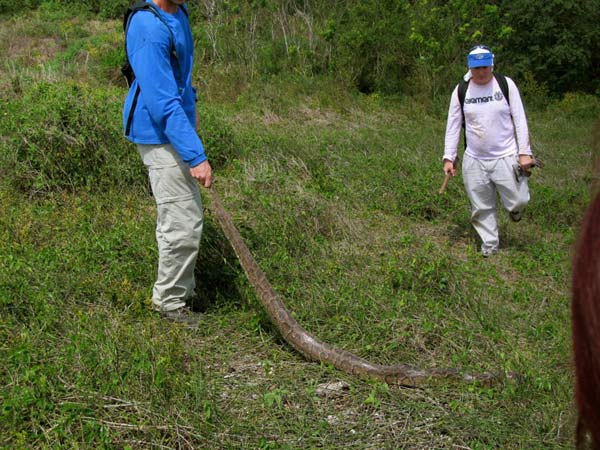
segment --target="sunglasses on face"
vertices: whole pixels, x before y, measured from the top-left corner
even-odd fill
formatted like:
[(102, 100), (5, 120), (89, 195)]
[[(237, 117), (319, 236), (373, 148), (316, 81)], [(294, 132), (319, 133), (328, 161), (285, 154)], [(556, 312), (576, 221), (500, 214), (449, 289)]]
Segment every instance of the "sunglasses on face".
[(491, 52), (491, 50), (488, 46), (482, 45), (475, 45), (468, 51), (471, 52), (477, 49), (482, 49)]

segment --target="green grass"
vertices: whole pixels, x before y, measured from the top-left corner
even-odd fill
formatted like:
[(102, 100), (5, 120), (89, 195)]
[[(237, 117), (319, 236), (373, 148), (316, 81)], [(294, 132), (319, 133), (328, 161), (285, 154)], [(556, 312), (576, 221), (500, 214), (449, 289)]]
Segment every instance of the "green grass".
[[(12, 163), (21, 176), (28, 160), (15, 156), (24, 135), (31, 140), (37, 122), (54, 127), (52, 102), (71, 102), (70, 87), (40, 91), (38, 81), (53, 83), (29, 66), (23, 96), (48, 92), (28, 117), (15, 87), (7, 84), (1, 101), (18, 111), (18, 125), (9, 114), (2, 116), (0, 207), (0, 404), (0, 445), (4, 448), (50, 448), (397, 449), (571, 449), (575, 422), (570, 346), (569, 287), (571, 250), (592, 183), (590, 138), (598, 100), (572, 96), (529, 115), (533, 146), (547, 164), (531, 178), (532, 201), (521, 223), (514, 224), (501, 214), (501, 252), (486, 261), (478, 255), (478, 241), (468, 222), (469, 206), (459, 178), (452, 180), (446, 194), (438, 196), (445, 117), (410, 100), (353, 95), (328, 80), (284, 79), (258, 82), (203, 106), (209, 157), (217, 161), (216, 188), (260, 266), (299, 322), (319, 338), (381, 364), (406, 363), (426, 368), (457, 367), (467, 372), (502, 371), (519, 373), (519, 380), (491, 387), (443, 382), (415, 390), (354, 378), (325, 365), (307, 362), (287, 344), (269, 322), (211, 214), (209, 193), (203, 193), (207, 221), (198, 268), (199, 293), (206, 309), (199, 330), (187, 330), (157, 319), (149, 304), (156, 263), (154, 204), (135, 159), (134, 148), (116, 139), (104, 150), (101, 137), (119, 133), (119, 88), (101, 89), (98, 82), (79, 84), (81, 114), (97, 110), (98, 120), (64, 122), (65, 134), (89, 133), (89, 146), (105, 169), (59, 184), (53, 171), (35, 184), (13, 183)], [(54, 140), (51, 149), (40, 140), (28, 148), (30, 159), (42, 150), (55, 163), (66, 149)], [(321, 383), (344, 381), (348, 387), (325, 397), (316, 394)], [(111, 38), (96, 40), (83, 35), (86, 46), (102, 45)], [(128, 173), (127, 184), (111, 179), (114, 173)], [(15, 74), (15, 67), (5, 66), (1, 74)]]

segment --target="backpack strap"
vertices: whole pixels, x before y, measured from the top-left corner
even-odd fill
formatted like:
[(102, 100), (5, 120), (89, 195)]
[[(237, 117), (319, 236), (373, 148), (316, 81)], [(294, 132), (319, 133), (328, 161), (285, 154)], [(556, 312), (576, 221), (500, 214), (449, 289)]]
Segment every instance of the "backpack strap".
[[(165, 25), (169, 32), (171, 44), (171, 55), (178, 59), (175, 44), (175, 37), (171, 28), (159, 11), (157, 6), (152, 2), (147, 2), (143, 0), (140, 0), (128, 7), (124, 15), (123, 28), (125, 37), (124, 41), (125, 51), (125, 64), (122, 69), (122, 71), (126, 78), (129, 86), (130, 86), (135, 78), (135, 75), (128, 59), (127, 46), (127, 35), (129, 26), (134, 14), (140, 11), (147, 11), (151, 12)], [(183, 7), (184, 15), (188, 18), (187, 8)]]
[[(165, 25), (170, 34), (171, 48), (170, 52), (179, 65), (179, 61), (176, 49), (174, 33), (153, 2), (147, 2), (144, 0), (139, 0), (128, 7), (124, 15), (123, 21), (125, 56), (125, 63), (121, 70), (127, 81), (130, 88), (135, 78), (135, 74), (128, 58), (127, 47), (127, 35), (129, 26), (134, 14), (140, 11), (147, 11), (151, 12)], [(140, 88), (138, 84), (133, 99), (126, 125), (125, 136), (129, 135), (133, 118), (133, 114), (137, 105), (140, 92)], [(187, 8), (184, 3), (180, 8), (189, 21), (189, 17)]]
[(123, 21), (123, 30), (126, 34), (128, 28), (131, 17), (135, 12), (145, 9), (150, 9), (154, 6), (152, 4), (148, 3), (144, 0), (139, 0), (128, 7), (124, 14)]
[(464, 149), (466, 150), (467, 145), (466, 136), (466, 131), (464, 111), (464, 104), (467, 88), (468, 90), (469, 81), (465, 81), (462, 77), (459, 83), (457, 91), (461, 109), (462, 119), (462, 125), (464, 140)]
[(458, 85), (458, 96), (461, 107), (461, 111), (464, 107), (464, 104), (466, 93), (469, 83), (469, 81), (465, 81), (462, 77)]
[(510, 106), (509, 91), (509, 89), (507, 81), (505, 76), (501, 74), (498, 73), (494, 73), (494, 76), (509, 106)]
[(189, 20), (189, 16), (187, 8), (187, 5), (185, 3), (179, 6), (180, 7), (178, 8), (182, 10), (188, 20)]
[[(465, 150), (467, 146), (466, 137), (465, 123), (464, 108), (464, 103), (466, 95), (470, 80), (468, 81), (461, 79), (459, 83), (457, 92), (461, 108), (462, 118), (462, 125), (464, 137), (464, 144)], [(509, 89), (507, 81), (505, 76), (501, 74), (493, 72), (493, 75), (496, 80), (507, 103), (510, 106)]]

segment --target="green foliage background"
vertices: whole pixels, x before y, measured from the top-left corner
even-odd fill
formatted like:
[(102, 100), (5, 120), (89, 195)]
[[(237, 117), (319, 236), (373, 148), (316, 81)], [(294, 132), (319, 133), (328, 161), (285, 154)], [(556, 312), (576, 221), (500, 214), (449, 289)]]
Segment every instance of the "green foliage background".
[[(572, 90), (598, 94), (600, 87), (600, 5), (596, 0), (436, 0), (362, 0), (334, 1), (312, 0), (200, 0), (188, 2), (199, 45), (199, 60), (203, 66), (217, 66), (245, 79), (287, 73), (310, 75), (329, 74), (365, 93), (408, 94), (434, 96), (450, 88), (464, 69), (466, 52), (474, 43), (485, 43), (495, 50), (498, 69), (519, 81), (527, 81), (536, 95), (561, 95)], [(129, 2), (125, 0), (85, 0), (78, 2), (63, 0), (29, 0), (22, 2), (0, 0), (0, 13), (23, 14), (27, 9), (42, 6), (53, 9), (66, 9), (75, 14), (88, 14), (106, 18), (119, 19)]]

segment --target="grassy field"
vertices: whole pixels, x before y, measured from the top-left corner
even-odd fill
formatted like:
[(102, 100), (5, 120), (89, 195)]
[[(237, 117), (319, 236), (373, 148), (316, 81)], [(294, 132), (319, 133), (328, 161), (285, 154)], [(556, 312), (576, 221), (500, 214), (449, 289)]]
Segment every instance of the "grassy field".
[[(0, 72), (2, 99), (0, 155), (0, 381), (0, 444), (1, 448), (416, 449), (572, 449), (575, 415), (573, 404), (569, 305), (570, 259), (579, 221), (591, 195), (593, 156), (590, 138), (600, 107), (598, 99), (571, 95), (542, 109), (528, 110), (533, 147), (547, 165), (530, 179), (532, 202), (518, 225), (501, 215), (501, 252), (483, 260), (469, 222), (469, 206), (459, 177), (451, 181), (446, 195), (436, 194), (440, 185), (446, 98), (428, 105), (412, 100), (353, 95), (329, 80), (273, 79), (242, 86), (216, 76), (202, 78), (207, 151), (216, 168), (215, 186), (262, 269), (302, 326), (323, 340), (383, 364), (406, 363), (425, 368), (455, 367), (468, 372), (502, 371), (519, 373), (519, 379), (491, 387), (445, 382), (414, 389), (354, 378), (325, 365), (309, 363), (287, 345), (269, 322), (210, 211), (210, 192), (203, 192), (207, 220), (197, 272), (203, 313), (199, 330), (188, 330), (160, 320), (149, 308), (157, 255), (154, 239), (155, 211), (135, 150), (120, 137), (120, 110), (125, 88), (102, 86), (101, 80), (110, 78), (108, 42), (118, 41), (118, 23), (83, 23), (58, 17), (43, 29), (44, 17), (33, 17), (30, 23), (2, 20), (0, 55), (5, 62)], [(341, 381), (341, 389), (322, 393), (323, 384)], [(8, 35), (22, 36), (10, 46)]]

